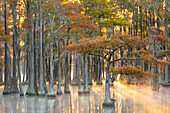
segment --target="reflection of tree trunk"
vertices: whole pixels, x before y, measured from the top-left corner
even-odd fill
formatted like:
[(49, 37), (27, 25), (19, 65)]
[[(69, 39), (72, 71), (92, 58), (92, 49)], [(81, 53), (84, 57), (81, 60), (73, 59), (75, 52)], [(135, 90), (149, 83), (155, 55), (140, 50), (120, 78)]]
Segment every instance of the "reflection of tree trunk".
[(49, 111), (51, 113), (55, 113), (55, 100), (53, 99), (48, 99)]
[(11, 103), (11, 96), (6, 95), (8, 96), (3, 96), (4, 103), (5, 113), (11, 113), (12, 111), (11, 107), (8, 106), (12, 106)]
[[(39, 102), (38, 107), (38, 112), (42, 113), (46, 113), (48, 109), (46, 108), (48, 108), (47, 105), (48, 105), (47, 102), (48, 102), (46, 98), (39, 98), (38, 101)], [(29, 113), (34, 113), (34, 111), (32, 112)], [(33, 109), (35, 110), (35, 108)]]
[(82, 108), (81, 110), (82, 106), (82, 96), (79, 96), (79, 113), (82, 112)]

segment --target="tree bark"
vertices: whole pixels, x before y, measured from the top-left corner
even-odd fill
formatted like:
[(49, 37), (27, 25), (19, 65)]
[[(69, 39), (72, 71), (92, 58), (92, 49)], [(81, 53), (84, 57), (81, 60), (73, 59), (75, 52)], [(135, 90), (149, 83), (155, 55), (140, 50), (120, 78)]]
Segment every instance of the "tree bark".
[[(168, 12), (168, 1), (166, 0), (166, 13), (165, 26), (165, 36), (169, 38), (168, 24), (168, 15), (169, 17)], [(170, 65), (166, 64), (165, 71), (165, 81), (164, 85), (168, 85), (169, 79), (168, 79), (170, 75), (169, 74), (168, 66), (170, 66)], [(170, 44), (168, 43), (166, 43), (166, 48), (164, 49), (169, 50), (170, 46)], [(166, 61), (170, 61), (169, 56), (170, 55), (166, 54)]]
[(106, 77), (105, 90), (105, 97), (104, 101), (103, 106), (112, 106), (113, 104), (112, 100), (111, 102), (110, 91), (109, 81), (110, 77), (109, 70), (110, 66), (110, 62), (107, 61), (106, 73)]
[(83, 63), (85, 64), (84, 75), (84, 91), (82, 92), (87, 93), (89, 93), (88, 84), (88, 67), (87, 58), (87, 54), (86, 53), (82, 56), (84, 56), (84, 62)]
[(78, 65), (77, 63), (78, 73), (77, 72), (78, 76), (78, 84), (79, 90), (78, 88), (78, 93), (82, 93), (83, 91), (81, 82), (80, 69), (80, 56), (81, 55), (77, 54), (77, 61)]
[[(69, 67), (68, 57), (68, 53), (65, 53), (65, 83), (64, 92), (66, 93), (70, 93), (69, 86), (69, 69), (70, 65)], [(68, 26), (67, 32), (66, 45), (67, 47), (69, 43), (69, 33), (70, 29)]]
[[(34, 41), (32, 29), (31, 27), (28, 27), (27, 32), (28, 37), (29, 41), (29, 49), (28, 47), (29, 53), (29, 59), (30, 71), (29, 75), (30, 73), (29, 78), (30, 76), (29, 80), (29, 83), (28, 88), (26, 92), (27, 95), (35, 95), (34, 82)], [(29, 1), (27, 1), (27, 14), (28, 16), (32, 14), (31, 11), (31, 2)], [(32, 17), (30, 17), (28, 23), (29, 25), (33, 25), (33, 22)]]
[(43, 61), (42, 46), (42, 3), (41, 2), (43, 1), (40, 0), (39, 3), (39, 8), (40, 6), (39, 12), (40, 10), (39, 14), (40, 26), (39, 33), (40, 31), (39, 45), (39, 55), (40, 53), (39, 57), (40, 61), (40, 65), (38, 66), (40, 66), (39, 71), (40, 69), (40, 82), (39, 86), (38, 95), (45, 95), (44, 86), (43, 87), (44, 83), (43, 68)]
[(62, 94), (61, 86), (62, 80), (62, 72), (61, 68), (62, 68), (61, 60), (61, 56), (60, 53), (61, 55), (60, 50), (60, 40), (58, 40), (58, 81), (57, 90), (57, 94)]
[(10, 88), (12, 94), (13, 93), (18, 93), (19, 91), (18, 90), (17, 83), (16, 68), (16, 53), (17, 39), (17, 32), (16, 19), (16, 15), (17, 17), (16, 10), (17, 2), (18, 1), (14, 0), (12, 4), (12, 9), (13, 23), (13, 75), (11, 83), (11, 90)]
[(55, 92), (53, 86), (53, 80), (54, 82), (53, 76), (54, 78), (53, 71), (53, 67), (54, 69), (53, 65), (54, 67), (53, 62), (53, 37), (54, 37), (53, 33), (53, 29), (54, 17), (51, 19), (50, 18), (51, 28), (51, 33), (50, 46), (50, 88), (48, 92), (48, 95), (46, 96), (55, 96)]
[[(9, 77), (8, 70), (9, 72), (8, 67), (8, 53), (7, 55), (8, 51), (8, 44), (9, 43), (5, 42), (5, 58), (4, 56), (5, 64), (5, 74), (4, 72), (5, 80), (5, 85), (4, 89), (3, 94), (7, 94), (10, 93), (9, 84)], [(5, 24), (4, 22), (5, 28), (5, 34), (8, 35), (8, 28), (7, 30), (8, 26), (8, 22), (7, 24), (8, 20), (7, 15), (6, 0), (4, 0), (4, 10), (5, 22), (4, 20)]]

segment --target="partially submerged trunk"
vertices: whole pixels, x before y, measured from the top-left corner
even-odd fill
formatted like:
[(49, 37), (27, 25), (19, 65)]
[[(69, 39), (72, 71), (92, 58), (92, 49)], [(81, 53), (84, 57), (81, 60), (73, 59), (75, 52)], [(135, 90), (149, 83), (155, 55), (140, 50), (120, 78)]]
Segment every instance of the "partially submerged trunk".
[(76, 61), (77, 57), (76, 59), (77, 55), (76, 52), (74, 56), (74, 61), (72, 62), (74, 62), (73, 75), (73, 79), (71, 83), (73, 85), (77, 85), (77, 77), (76, 73), (77, 67), (76, 69), (77, 65), (76, 67)]
[(55, 92), (53, 86), (54, 77), (53, 79), (54, 76), (53, 73), (53, 67), (54, 69), (53, 65), (54, 67), (53, 62), (53, 36), (54, 38), (53, 32), (53, 28), (54, 16), (52, 20), (50, 20), (51, 26), (51, 33), (50, 46), (50, 87), (48, 91), (48, 95), (46, 96), (55, 96)]
[(105, 97), (104, 101), (103, 106), (112, 106), (113, 104), (112, 100), (111, 102), (110, 91), (109, 81), (110, 77), (109, 70), (110, 66), (110, 62), (107, 62), (106, 73), (106, 77), (105, 90)]
[(62, 80), (62, 69), (61, 71), (62, 66), (61, 62), (60, 49), (60, 40), (58, 40), (58, 79), (57, 90), (57, 94), (62, 94), (61, 86)]
[(14, 0), (12, 4), (12, 9), (13, 23), (13, 74), (11, 84), (11, 90), (10, 88), (12, 94), (13, 93), (18, 93), (19, 91), (17, 86), (17, 82), (16, 69), (16, 53), (17, 39), (17, 32), (16, 19), (16, 15), (17, 17), (16, 10), (17, 2), (18, 1)]
[(41, 3), (42, 5), (41, 1), (42, 0), (39, 1), (40, 11), (39, 15), (40, 21), (40, 28), (39, 33), (40, 31), (39, 45), (39, 52), (40, 56), (39, 54), (40, 64), (39, 65), (40, 69), (39, 67), (40, 75), (40, 80), (38, 92), (38, 95), (45, 95), (44, 87), (44, 83), (43, 68), (43, 61), (42, 46), (42, 12), (41, 5), (42, 7)]
[[(29, 75), (30, 73), (29, 78), (29, 83), (28, 88), (26, 92), (27, 95), (35, 95), (34, 82), (34, 42), (33, 33), (31, 27), (28, 27), (27, 30), (27, 36), (29, 40), (29, 49), (28, 47), (29, 51), (29, 59), (30, 71)], [(29, 1), (27, 1), (27, 14), (30, 15), (31, 13), (31, 2)], [(31, 17), (28, 23), (29, 25), (33, 25), (33, 21)]]
[(84, 57), (84, 62), (83, 63), (85, 64), (84, 75), (84, 91), (82, 92), (86, 93), (89, 93), (90, 92), (88, 88), (88, 67), (87, 58), (87, 54), (85, 52)]
[(78, 88), (78, 93), (82, 93), (83, 91), (81, 82), (80, 69), (80, 56), (81, 55), (77, 54), (77, 64), (78, 62), (77, 66), (78, 70), (77, 69), (78, 73), (77, 71), (78, 77), (78, 86), (79, 90)]
[[(68, 54), (66, 51), (65, 56), (65, 79), (64, 92), (66, 93), (70, 93), (69, 86), (69, 74), (70, 76), (69, 71), (69, 66), (70, 68), (68, 58)], [(69, 34), (70, 28), (68, 28), (67, 32), (66, 45), (67, 47), (69, 43)]]
[[(8, 53), (7, 55), (8, 51), (8, 44), (9, 43), (5, 42), (5, 58), (4, 56), (5, 64), (5, 70), (4, 68), (5, 74), (4, 72), (5, 80), (5, 86), (3, 92), (3, 94), (9, 94), (10, 93), (9, 84), (9, 77), (8, 70), (9, 72), (8, 65)], [(4, 12), (5, 20), (5, 34), (8, 35), (7, 28), (8, 28), (8, 24), (7, 21), (8, 23), (7, 14), (6, 1), (4, 0), (4, 4), (5, 14)]]

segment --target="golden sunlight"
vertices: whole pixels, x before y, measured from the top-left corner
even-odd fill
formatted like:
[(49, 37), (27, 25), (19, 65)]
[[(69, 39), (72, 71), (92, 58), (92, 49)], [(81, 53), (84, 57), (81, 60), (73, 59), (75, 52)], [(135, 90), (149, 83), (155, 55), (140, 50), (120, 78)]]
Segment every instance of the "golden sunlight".
[(121, 82), (117, 81), (114, 81), (114, 85), (120, 88), (125, 88), (125, 86), (119, 83)]
[(69, 2), (74, 2), (72, 3), (76, 2), (80, 3), (80, 0), (69, 0)]
[(5, 87), (5, 85), (1, 85), (3, 86), (0, 86), (0, 89)]
[(125, 86), (121, 84), (120, 83), (119, 78), (120, 80), (120, 75), (119, 73), (116, 79), (116, 81), (114, 81), (114, 85), (120, 88), (125, 88)]

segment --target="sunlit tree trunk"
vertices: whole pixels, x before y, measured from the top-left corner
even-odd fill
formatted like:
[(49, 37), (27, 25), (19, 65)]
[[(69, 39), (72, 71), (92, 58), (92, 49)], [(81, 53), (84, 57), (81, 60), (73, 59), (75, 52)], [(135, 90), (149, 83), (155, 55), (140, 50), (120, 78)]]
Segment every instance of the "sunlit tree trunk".
[[(76, 63), (77, 55), (75, 52), (74, 57), (73, 61), (74, 60), (73, 62), (74, 64), (73, 71), (73, 79), (71, 83), (73, 85), (77, 85), (78, 83), (77, 79), (77, 75), (76, 70), (77, 72), (77, 65), (76, 67), (77, 61)], [(79, 42), (78, 41), (77, 36), (77, 32), (74, 40), (75, 40), (75, 43)]]
[(77, 85), (77, 80), (76, 69), (77, 65), (76, 67), (76, 61), (77, 57), (76, 59), (77, 55), (75, 52), (74, 57), (73, 61), (74, 59), (73, 63), (74, 62), (73, 75), (73, 79), (71, 83), (73, 85)]
[(17, 46), (18, 53), (17, 51), (18, 56), (17, 54), (18, 58), (17, 60), (18, 66), (17, 64), (18, 68), (18, 72), (17, 75), (18, 73), (19, 82), (20, 96), (23, 96), (24, 94), (21, 81), (21, 71), (20, 66), (21, 66), (20, 53), (21, 50), (19, 50), (20, 46), (20, 37), (19, 40), (18, 38), (19, 42)]
[(17, 2), (18, 1), (14, 0), (12, 4), (12, 9), (13, 23), (13, 75), (11, 83), (11, 93), (18, 93), (19, 91), (18, 90), (17, 83), (16, 68), (16, 53), (17, 39), (17, 33), (16, 18), (17, 14), (16, 10)]

